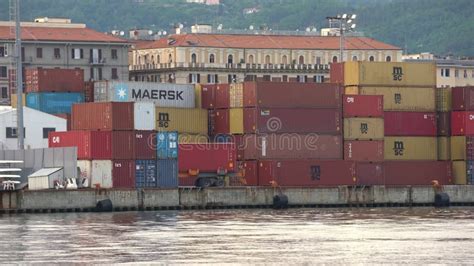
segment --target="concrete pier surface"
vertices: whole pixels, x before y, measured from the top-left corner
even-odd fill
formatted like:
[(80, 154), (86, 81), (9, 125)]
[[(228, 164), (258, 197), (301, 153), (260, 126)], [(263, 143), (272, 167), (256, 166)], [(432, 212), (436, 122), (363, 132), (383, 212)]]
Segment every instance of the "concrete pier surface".
[[(273, 206), (273, 197), (281, 193), (287, 196), (289, 207), (356, 207), (429, 206), (434, 204), (435, 192), (431, 186), (416, 186), (386, 187), (382, 186), (362, 187), (353, 187), (342, 186), (338, 187), (318, 188), (287, 188), (247, 187), (207, 188), (206, 189), (192, 188), (166, 189), (107, 189), (95, 190), (91, 189), (71, 190), (53, 190), (0, 192), (0, 213), (46, 212), (71, 212), (94, 211), (97, 203), (105, 199), (111, 199), (114, 211), (145, 210), (193, 209), (236, 208), (264, 208)], [(444, 192), (448, 194), (452, 205), (474, 205), (474, 185), (453, 185), (444, 187)]]

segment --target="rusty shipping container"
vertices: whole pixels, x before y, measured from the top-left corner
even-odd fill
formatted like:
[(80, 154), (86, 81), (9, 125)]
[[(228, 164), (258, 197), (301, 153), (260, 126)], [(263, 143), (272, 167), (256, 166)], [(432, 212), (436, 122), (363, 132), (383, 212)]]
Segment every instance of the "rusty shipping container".
[(384, 160), (384, 145), (383, 141), (375, 141), (377, 140), (371, 141), (356, 140), (352, 141), (344, 141), (344, 160), (358, 161), (373, 162), (380, 162)]
[(469, 86), (467, 87), (456, 87), (452, 88), (452, 110), (455, 111), (474, 111), (474, 86)]
[(343, 95), (343, 118), (358, 117), (383, 117), (384, 113), (383, 106), (383, 96), (379, 95)]
[(375, 62), (353, 61), (355, 62), (344, 62), (344, 86), (400, 86), (423, 87), (432, 87), (436, 86), (436, 64), (432, 62)]
[(351, 185), (356, 185), (356, 171), (355, 162), (338, 160), (333, 161), (331, 160), (264, 160), (259, 162), (258, 174), (259, 182), (259, 186), (270, 186), (272, 182), (276, 182), (279, 186), (286, 187), (311, 187), (328, 186)]
[(437, 128), (436, 124), (437, 120), (436, 113), (426, 112), (385, 112), (384, 117), (384, 124), (385, 136), (437, 136)]
[(216, 84), (215, 87), (215, 108), (219, 108), (223, 109), (226, 108), (230, 108), (230, 91), (229, 84)]
[(455, 111), (451, 112), (451, 135), (456, 136), (466, 135), (469, 136), (474, 135), (474, 111)]
[(437, 115), (437, 135), (440, 136), (450, 136), (451, 134), (451, 113), (449, 112), (437, 112), (436, 117)]
[(452, 172), (451, 162), (443, 161), (385, 161), (384, 166), (385, 186), (421, 185), (430, 186), (433, 180), (437, 180), (442, 185), (447, 185), (452, 184), (453, 177)]
[(334, 83), (343, 84), (344, 82), (344, 63), (331, 63), (330, 66), (330, 83)]
[(380, 118), (362, 118), (356, 117), (358, 118), (344, 118), (344, 140), (382, 140), (384, 137), (384, 119)]
[(132, 102), (110, 102), (106, 103), (90, 103), (74, 104), (72, 107), (72, 130), (133, 130), (134, 126), (134, 107)]
[(438, 160), (443, 161), (447, 161), (451, 160), (451, 138), (449, 137), (439, 137), (437, 138), (438, 144)]
[(250, 134), (244, 135), (237, 141), (240, 148), (241, 156), (240, 160), (273, 159), (343, 159), (342, 148), (342, 137), (334, 135), (306, 134), (300, 134), (293, 133), (289, 134), (262, 134), (264, 135)]
[(179, 144), (178, 159), (178, 167), (180, 172), (189, 173), (194, 170), (197, 173), (217, 173), (222, 171), (231, 172), (235, 172), (237, 168), (237, 160), (236, 147), (234, 143), (209, 143), (205, 144)]
[(214, 119), (213, 125), (213, 130), (212, 134), (229, 134), (230, 132), (230, 118), (229, 109), (216, 109), (214, 112), (213, 120)]
[(384, 137), (384, 159), (387, 160), (437, 160), (438, 153), (437, 148), (437, 137)]
[(438, 112), (447, 112), (451, 111), (452, 107), (452, 89), (449, 87), (445, 88), (436, 88), (436, 108)]
[(472, 136), (453, 136), (450, 138), (451, 150), (451, 159), (454, 160), (474, 160), (474, 137)]
[(84, 92), (84, 71), (81, 69), (62, 69), (56, 68), (52, 69), (40, 68), (26, 68), (25, 71), (25, 93), (38, 92)]
[(246, 134), (255, 133), (308, 133), (331, 134), (341, 134), (341, 112), (337, 109), (291, 108), (245, 108), (243, 118), (244, 131)]
[(216, 104), (216, 84), (201, 84), (201, 108), (206, 109), (210, 109), (215, 108)]
[(360, 87), (358, 91), (360, 95), (383, 95), (384, 111), (405, 111), (432, 112), (436, 112), (435, 95), (435, 87), (422, 87), (418, 88), (410, 87)]
[(342, 88), (339, 84), (323, 83), (309, 83), (267, 82), (245, 82), (243, 90), (244, 94), (244, 107), (287, 108), (341, 108)]
[(156, 131), (176, 131), (180, 133), (199, 134), (208, 134), (208, 111), (204, 109), (182, 108), (164, 108), (156, 107)]
[(382, 162), (375, 163), (363, 162), (356, 162), (356, 184), (360, 186), (364, 186), (383, 185), (385, 184), (384, 170)]

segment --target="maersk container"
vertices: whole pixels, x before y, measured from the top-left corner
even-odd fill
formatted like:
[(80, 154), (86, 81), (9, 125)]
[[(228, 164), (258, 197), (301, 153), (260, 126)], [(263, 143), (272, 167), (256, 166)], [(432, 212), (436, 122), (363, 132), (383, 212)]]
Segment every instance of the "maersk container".
[(418, 88), (414, 87), (383, 87), (359, 87), (358, 92), (361, 95), (383, 95), (384, 111), (407, 111), (430, 112), (436, 112), (435, 95), (435, 87), (422, 87)]
[(384, 117), (384, 130), (386, 136), (437, 136), (437, 122), (436, 113), (426, 112), (385, 112)]
[(138, 188), (152, 188), (157, 187), (158, 184), (157, 179), (157, 161), (155, 160), (136, 160), (135, 163), (135, 187)]
[(423, 87), (432, 87), (436, 86), (436, 64), (432, 62), (375, 62), (354, 61), (352, 62), (344, 62), (344, 86), (400, 86)]
[(73, 105), (72, 120), (72, 129), (75, 130), (134, 130), (134, 108), (132, 102), (111, 102), (105, 103), (85, 103)]
[(176, 159), (165, 159), (163, 160), (157, 160), (157, 177), (158, 187), (163, 188), (177, 188), (178, 186), (178, 160)]
[(26, 94), (26, 106), (43, 112), (52, 114), (71, 113), (72, 104), (84, 102), (84, 94), (75, 92), (76, 93), (58, 92), (41, 92), (39, 93), (30, 93)]
[(379, 95), (343, 95), (343, 114), (344, 118), (355, 117), (383, 117), (384, 113), (383, 108), (383, 96)]
[(153, 103), (141, 102), (138, 102), (134, 103), (134, 129), (137, 130), (155, 130), (156, 127), (155, 122), (156, 124), (155, 107)]
[(167, 83), (145, 82), (113, 81), (99, 81), (94, 83), (94, 102), (107, 102), (111, 101), (120, 102), (153, 102), (158, 107), (195, 108), (195, 89), (193, 84), (175, 84)]
[(199, 134), (208, 134), (208, 111), (204, 109), (178, 108), (164, 108), (156, 107), (156, 131), (176, 131), (180, 133)]
[(157, 138), (156, 145), (157, 155), (157, 159), (177, 159), (178, 157), (178, 133), (176, 132), (157, 132), (156, 134)]

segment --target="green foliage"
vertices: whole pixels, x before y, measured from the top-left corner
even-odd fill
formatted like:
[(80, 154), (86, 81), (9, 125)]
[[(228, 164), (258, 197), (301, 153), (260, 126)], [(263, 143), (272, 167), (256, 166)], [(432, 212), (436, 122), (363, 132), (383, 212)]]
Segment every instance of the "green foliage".
[[(309, 26), (315, 26), (319, 29), (327, 26), (326, 16), (330, 16), (345, 12), (358, 14), (357, 28), (368, 36), (401, 47), (411, 53), (428, 51), (440, 54), (474, 55), (474, 6), (471, 0), (221, 0), (221, 6), (210, 6), (186, 3), (185, 0), (21, 0), (22, 21), (30, 21), (39, 16), (72, 18), (74, 22), (82, 22), (95, 29), (102, 31), (116, 29), (125, 30), (135, 28), (144, 28), (156, 30), (164, 29), (170, 31), (174, 24), (181, 23), (187, 26), (197, 23), (223, 24), (225, 28), (244, 29), (252, 25), (256, 27), (264, 24), (274, 30), (302, 30)], [(8, 19), (8, 0), (0, 0), (0, 20)], [(244, 15), (242, 9), (256, 7), (260, 9), (259, 13)]]

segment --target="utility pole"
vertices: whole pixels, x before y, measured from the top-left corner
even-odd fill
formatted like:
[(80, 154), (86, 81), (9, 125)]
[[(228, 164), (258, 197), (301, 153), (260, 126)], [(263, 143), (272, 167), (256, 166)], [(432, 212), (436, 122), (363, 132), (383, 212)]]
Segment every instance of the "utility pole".
[(17, 131), (18, 145), (18, 149), (23, 150), (24, 148), (24, 135), (23, 110), (23, 92), (22, 67), (21, 34), (20, 9), (20, 0), (14, 0), (15, 8), (15, 42), (16, 52), (15, 56), (16, 62), (16, 77), (17, 99)]

